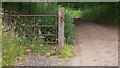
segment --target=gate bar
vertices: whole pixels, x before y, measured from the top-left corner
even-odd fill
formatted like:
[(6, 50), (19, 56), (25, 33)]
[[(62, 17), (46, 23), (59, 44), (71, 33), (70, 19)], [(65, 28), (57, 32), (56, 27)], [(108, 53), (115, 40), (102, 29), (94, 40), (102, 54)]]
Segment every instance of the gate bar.
[(49, 15), (45, 14), (47, 15), (10, 15), (13, 16), (58, 16), (56, 15)]

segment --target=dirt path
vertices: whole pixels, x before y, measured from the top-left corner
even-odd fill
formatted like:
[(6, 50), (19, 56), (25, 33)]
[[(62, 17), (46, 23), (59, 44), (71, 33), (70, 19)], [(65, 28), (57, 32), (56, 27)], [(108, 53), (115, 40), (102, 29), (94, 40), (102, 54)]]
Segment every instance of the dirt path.
[(70, 66), (117, 66), (118, 64), (118, 32), (117, 28), (107, 27), (103, 26), (90, 22), (79, 22), (79, 25), (78, 22), (75, 26), (75, 35), (76, 39), (74, 45), (75, 48), (74, 49), (75, 56), (74, 57), (69, 60), (71, 61), (66, 62), (65, 65)]
[(101, 25), (93, 23), (94, 22), (77, 22), (75, 26), (75, 38), (76, 36), (74, 43), (74, 52), (75, 56), (70, 59), (68, 60), (70, 61), (65, 61), (61, 58), (49, 57), (38, 57), (40, 56), (36, 57), (36, 56), (31, 58), (27, 61), (23, 62), (19, 61), (21, 62), (16, 62), (16, 66), (62, 66), (60, 65), (65, 66), (118, 66), (118, 32), (117, 28), (101, 26)]

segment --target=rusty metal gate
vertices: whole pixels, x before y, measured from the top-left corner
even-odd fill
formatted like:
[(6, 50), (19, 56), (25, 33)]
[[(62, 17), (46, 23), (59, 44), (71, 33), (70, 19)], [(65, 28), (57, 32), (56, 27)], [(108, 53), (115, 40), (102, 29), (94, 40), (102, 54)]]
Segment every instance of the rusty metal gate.
[[(47, 44), (58, 45), (60, 50), (61, 50), (61, 47), (64, 43), (64, 8), (59, 8), (58, 11), (58, 13), (51, 13), (47, 14), (46, 12), (46, 14), (32, 15), (19, 14), (15, 14), (11, 12), (9, 13), (8, 18), (9, 16), (9, 21), (10, 23), (8, 24), (10, 28), (11, 31), (11, 33), (13, 29), (14, 31), (14, 33), (18, 39), (17, 41), (20, 42), (22, 41), (24, 43), (35, 44), (35, 43), (47, 45)], [(46, 18), (50, 21), (46, 23), (44, 18)], [(53, 21), (52, 20), (53, 18), (57, 20)], [(44, 24), (43, 22), (42, 20), (44, 20)]]

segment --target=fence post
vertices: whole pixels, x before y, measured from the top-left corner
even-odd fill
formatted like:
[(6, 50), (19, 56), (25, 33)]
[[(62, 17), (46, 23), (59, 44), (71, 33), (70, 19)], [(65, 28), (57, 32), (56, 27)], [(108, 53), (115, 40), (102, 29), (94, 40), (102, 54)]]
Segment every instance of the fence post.
[(64, 8), (61, 8), (60, 6), (58, 13), (59, 14), (58, 19), (58, 53), (59, 55), (61, 51), (64, 44)]

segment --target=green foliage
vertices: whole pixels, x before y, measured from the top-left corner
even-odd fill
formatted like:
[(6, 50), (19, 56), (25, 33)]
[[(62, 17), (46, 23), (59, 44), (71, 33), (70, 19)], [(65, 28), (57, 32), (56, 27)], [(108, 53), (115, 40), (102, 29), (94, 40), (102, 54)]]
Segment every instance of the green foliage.
[[(103, 21), (114, 22), (112, 23), (108, 23), (111, 24), (117, 24), (115, 22), (119, 21), (118, 20), (118, 5), (120, 4), (113, 2), (114, 3), (102, 2), (93, 2), (95, 3), (91, 2), (75, 2), (69, 3), (70, 2), (66, 3), (61, 3), (59, 4), (65, 7), (70, 8), (74, 10), (78, 9), (76, 10), (81, 11), (80, 19), (81, 18), (83, 18), (93, 20)], [(70, 14), (73, 15), (74, 15), (74, 11), (73, 13)]]
[[(17, 3), (13, 4), (18, 6), (16, 6), (16, 10), (15, 9), (13, 6), (11, 6), (11, 11), (16, 11), (17, 9), (17, 13), (18, 11), (21, 14), (39, 15), (57, 15), (55, 16), (46, 16), (30, 17), (14, 17), (14, 18), (16, 22), (15, 33), (22, 34), (57, 34), (57, 28), (56, 26), (58, 21), (57, 18), (58, 20), (57, 14), (58, 16), (58, 5), (57, 7), (56, 3), (45, 3), (47, 2), (43, 3), (44, 2), (36, 3), (38, 2), (34, 3), (30, 3), (30, 2), (28, 3), (18, 3), (16, 4)], [(57, 37), (53, 36), (33, 36), (35, 37), (31, 36), (22, 36), (24, 37), (20, 37), (19, 40), (22, 42), (31, 42), (33, 41), (41, 43), (42, 42), (53, 42), (57, 40)], [(37, 25), (35, 26), (44, 25), (55, 25), (52, 27), (26, 27), (26, 25)], [(13, 3), (3, 3), (5, 9), (8, 10), (8, 5), (10, 7), (9, 5)], [(44, 39), (40, 38), (43, 37), (44, 37)], [(6, 4), (7, 6), (5, 6)], [(12, 9), (13, 7), (14, 9)]]
[(65, 58), (69, 58), (72, 57), (73, 53), (73, 46), (69, 44), (64, 44), (61, 54), (61, 57)]
[(3, 2), (5, 3), (2, 3), (2, 7), (4, 7), (4, 9), (10, 11), (11, 10), (18, 11), (17, 7), (18, 8), (17, 4), (19, 3), (10, 2), (12, 3), (7, 2)]
[[(120, 21), (120, 2), (118, 3), (118, 23), (120, 23), (119, 21)], [(120, 24), (119, 25), (120, 25)]]
[[(28, 46), (24, 46), (24, 47), (22, 45), (29, 45), (32, 50), (31, 50), (32, 53), (36, 52), (35, 53), (46, 53), (46, 56), (55, 55), (57, 51), (57, 48), (54, 48), (54, 46), (50, 46), (49, 44), (48, 46), (44, 46), (41, 44), (41, 42), (45, 42), (47, 40), (47, 41), (52, 41), (53, 42), (57, 40), (56, 37), (48, 37), (49, 36), (45, 37), (45, 36), (39, 36), (39, 37), (38, 36), (33, 37), (33, 36), (22, 36), (22, 37), (19, 37), (17, 39), (12, 39), (11, 38), (7, 36), (8, 35), (3, 33), (3, 61), (2, 61), (3, 66), (13, 66), (14, 65), (15, 57), (17, 57), (19, 55), (19, 58), (21, 60), (23, 59), (24, 60), (24, 56), (23, 57), (21, 56), (22, 55), (24, 54), (25, 51), (24, 51), (24, 47), (27, 48)], [(56, 34), (57, 33), (57, 27), (48, 27), (46, 28), (46, 27), (37, 27), (37, 28), (33, 28), (33, 27), (31, 27), (29, 28), (29, 27), (23, 27), (24, 25), (31, 25), (32, 23), (33, 25), (55, 25), (56, 26), (57, 24), (59, 22), (57, 21), (58, 17), (49, 17), (47, 16), (47, 17), (37, 17), (34, 19), (34, 17), (17, 17), (15, 18), (16, 20), (15, 21), (16, 21), (16, 28), (15, 28), (15, 33), (20, 33), (20, 34), (31, 34), (34, 33), (34, 34)], [(7, 6), (4, 5), (5, 6), (5, 9), (11, 10), (14, 11), (15, 8), (15, 12), (17, 10), (19, 13), (21, 13), (21, 14), (50, 14), (50, 13), (53, 14), (53, 13), (57, 15), (59, 15), (57, 14), (58, 13), (58, 7), (56, 6), (56, 4), (53, 3), (18, 3), (13, 5), (18, 5), (16, 6), (16, 10), (15, 7), (13, 7), (13, 9), (12, 9), (12, 6), (9, 6), (11, 3), (7, 3)], [(73, 32), (74, 31), (74, 25), (73, 25), (73, 21), (72, 18), (73, 16), (76, 16), (78, 14), (74, 13), (74, 15), (70, 16), (70, 14), (73, 12), (72, 10), (71, 12), (65, 12), (65, 41), (66, 43), (72, 44), (72, 41), (73, 41), (74, 32)], [(71, 53), (72, 52), (72, 48), (71, 48), (73, 46), (65, 44), (65, 46), (63, 52), (61, 54), (64, 57), (66, 58), (66, 57), (71, 57), (72, 54)], [(23, 42), (31, 42), (33, 41), (36, 42), (34, 44), (23, 44)], [(16, 40), (19, 40), (22, 44), (21, 45), (19, 45), (16, 43)], [(11, 7), (11, 9), (8, 9), (8, 6), (9, 6), (9, 8)], [(43, 39), (41, 37), (44, 37), (45, 39)], [(19, 24), (20, 22), (21, 24)], [(29, 31), (27, 29), (29, 29)], [(65, 55), (63, 55), (64, 53)], [(24, 28), (27, 28), (27, 29)], [(35, 8), (33, 9), (33, 8)], [(76, 12), (77, 12), (77, 11)], [(34, 12), (34, 13), (33, 12)], [(67, 52), (66, 51), (67, 51)]]
[(90, 3), (92, 2), (69, 2), (65, 3), (67, 2), (63, 2), (59, 4), (61, 5), (61, 6), (74, 9), (74, 10), (78, 9), (82, 10), (93, 7), (93, 6), (97, 6), (105, 3), (100, 3), (94, 2)]
[[(2, 64), (2, 45), (0, 45), (0, 68), (1, 68)], [(0, 43), (2, 44), (1, 41)]]
[(31, 41), (31, 38), (25, 37), (24, 36), (19, 38), (18, 37), (18, 41), (23, 42), (27, 42)]
[(70, 8), (66, 8), (66, 12), (70, 15), (71, 18), (80, 18), (81, 16), (81, 11), (79, 10), (75, 10)]
[(14, 65), (15, 57), (19, 55), (23, 55), (24, 54), (24, 50), (22, 46), (23, 45), (19, 45), (16, 43), (16, 39), (12, 38), (11, 38), (6, 34), (8, 33), (3, 32), (2, 37), (2, 51), (3, 49), (2, 53), (3, 51), (2, 65), (5, 66), (13, 66)]
[(35, 53), (33, 52), (41, 53), (45, 53), (49, 50), (47, 49), (46, 48), (44, 45), (41, 44), (36, 44), (32, 46), (32, 52)]
[(45, 56), (49, 56), (54, 55), (57, 53), (57, 49), (56, 46), (48, 45), (39, 44), (37, 45), (33, 45), (32, 48), (31, 52), (33, 53), (37, 53), (41, 54)]
[(118, 17), (117, 10), (118, 12), (117, 4), (112, 4), (108, 5), (102, 5), (93, 7), (82, 11), (82, 17), (85, 18), (94, 20), (98, 20), (107, 21), (116, 22), (117, 20), (117, 15)]
[(25, 51), (23, 46), (22, 45), (18, 45), (17, 47), (17, 51), (16, 51), (18, 56), (24, 55)]
[(74, 35), (74, 27), (73, 20), (69, 13), (69, 12), (66, 11), (65, 14), (65, 18), (64, 23), (65, 21), (65, 27), (64, 25), (65, 29), (65, 42), (71, 44), (73, 43)]
[[(58, 17), (50, 17), (46, 16), (48, 17), (36, 17), (34, 20), (34, 17), (16, 17), (15, 19), (17, 20), (15, 31), (16, 33), (20, 33), (25, 34), (23, 33), (30, 34), (34, 33), (37, 34), (56, 34), (57, 32), (57, 28), (55, 27), (40, 27), (34, 28), (30, 27), (32, 28), (25, 27), (21, 27), (19, 23), (21, 23), (23, 25), (28, 25), (32, 24), (37, 25), (56, 25), (57, 23), (57, 21)], [(19, 3), (11, 5), (13, 3), (3, 3), (4, 7), (4, 8), (8, 10), (10, 6), (12, 8), (9, 10), (15, 11), (17, 10), (19, 13), (24, 14), (56, 14), (57, 16), (58, 12), (58, 5), (57, 7), (56, 3)], [(74, 27), (72, 23), (73, 23), (72, 17), (76, 17), (74, 16), (78, 17), (79, 15), (79, 11), (75, 11), (75, 12), (72, 10), (70, 11), (66, 10), (65, 15), (65, 37), (66, 43), (72, 43), (74, 32), (73, 31), (73, 27)], [(34, 40), (39, 41), (36, 39), (42, 39), (37, 36), (35, 38), (28, 36), (30, 37), (26, 36), (21, 38), (19, 40), (23, 41), (24, 42), (29, 42), (27, 41), (31, 42), (32, 40), (36, 41)], [(57, 40), (57, 38), (55, 37), (45, 37), (44, 35), (45, 39), (44, 40), (40, 40), (40, 42), (47, 41), (51, 41), (53, 42)], [(16, 10), (15, 7), (12, 7), (14, 6), (16, 5)], [(30, 30), (28, 31), (27, 29), (28, 29)], [(27, 28), (26, 30), (25, 28), (26, 28)], [(73, 13), (74, 12), (74, 15)], [(72, 13), (72, 16), (71, 14)], [(34, 22), (36, 23), (33, 23)]]

